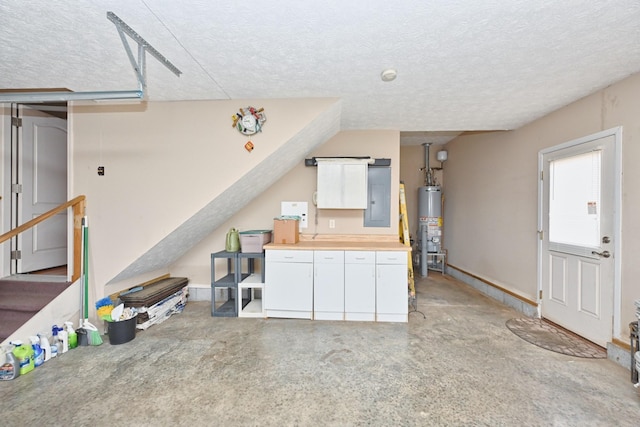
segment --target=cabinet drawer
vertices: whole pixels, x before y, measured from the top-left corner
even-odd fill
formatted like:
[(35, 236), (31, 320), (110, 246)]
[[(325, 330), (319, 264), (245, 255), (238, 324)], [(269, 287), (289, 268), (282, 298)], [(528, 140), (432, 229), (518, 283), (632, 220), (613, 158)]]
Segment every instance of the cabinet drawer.
[(344, 251), (314, 251), (314, 263), (329, 264), (344, 264)]
[(371, 264), (375, 263), (375, 251), (345, 251), (345, 263), (353, 264), (357, 264), (364, 263)]
[(313, 263), (313, 251), (297, 250), (266, 250), (266, 262), (290, 262), (294, 263), (298, 262), (307, 263)]
[(376, 251), (376, 264), (406, 264), (408, 261), (407, 252), (403, 251)]

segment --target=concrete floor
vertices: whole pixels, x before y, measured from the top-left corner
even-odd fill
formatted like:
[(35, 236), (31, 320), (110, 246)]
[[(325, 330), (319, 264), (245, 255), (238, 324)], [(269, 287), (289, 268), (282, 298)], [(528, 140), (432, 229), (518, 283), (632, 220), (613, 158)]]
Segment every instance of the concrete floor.
[(505, 328), (505, 321), (520, 314), (488, 298), (452, 278), (431, 272), (429, 278), (417, 282), (419, 306), (427, 317), (412, 313), (408, 324), (395, 324), (274, 319), (212, 318), (206, 302), (189, 302), (184, 312), (137, 334), (133, 341), (113, 347), (106, 341), (100, 347), (82, 347), (61, 355), (17, 380), (0, 382), (0, 410), (3, 425), (143, 426), (150, 425), (223, 425), (314, 426), (318, 425), (427, 426), (638, 426), (640, 422), (640, 394), (631, 384), (629, 371), (607, 359), (581, 359), (550, 352), (525, 342)]

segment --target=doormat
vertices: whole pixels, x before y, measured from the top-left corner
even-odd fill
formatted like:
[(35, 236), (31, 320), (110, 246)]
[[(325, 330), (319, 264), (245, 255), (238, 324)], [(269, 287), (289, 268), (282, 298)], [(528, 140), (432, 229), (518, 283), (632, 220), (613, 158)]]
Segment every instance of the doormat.
[(605, 349), (581, 337), (542, 319), (534, 318), (515, 318), (507, 321), (506, 325), (508, 329), (521, 338), (530, 343), (545, 349), (566, 355), (583, 358), (607, 358), (607, 354)]

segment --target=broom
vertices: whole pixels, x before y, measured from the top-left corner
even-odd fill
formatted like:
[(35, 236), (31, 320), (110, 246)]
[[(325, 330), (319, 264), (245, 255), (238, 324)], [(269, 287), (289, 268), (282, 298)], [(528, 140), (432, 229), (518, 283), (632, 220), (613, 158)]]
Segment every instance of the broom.
[(88, 283), (88, 223), (86, 215), (82, 222), (82, 233), (83, 255), (83, 270), (84, 292), (84, 319), (82, 326), (86, 331), (88, 344), (94, 346), (101, 345), (103, 341), (97, 328), (89, 322), (88, 317), (89, 296), (88, 295), (89, 288)]
[(82, 218), (81, 225), (81, 258), (80, 262), (82, 287), (81, 285), (80, 296), (81, 304), (80, 313), (79, 326), (76, 330), (78, 337), (78, 346), (88, 346), (87, 332), (83, 325), (86, 318), (88, 318), (88, 297), (87, 292), (85, 289), (85, 278), (86, 274), (84, 265), (85, 255), (85, 250), (86, 246), (84, 236), (85, 230), (84, 232), (86, 216)]

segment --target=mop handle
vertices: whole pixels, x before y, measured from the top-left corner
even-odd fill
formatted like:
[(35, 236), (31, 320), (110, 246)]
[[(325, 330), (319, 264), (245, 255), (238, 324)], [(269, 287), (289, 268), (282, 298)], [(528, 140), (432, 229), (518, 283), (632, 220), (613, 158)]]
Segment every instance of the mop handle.
[(83, 273), (82, 275), (83, 279), (84, 301), (84, 320), (88, 319), (88, 307), (89, 303), (88, 286), (88, 276), (87, 272), (88, 268), (88, 223), (86, 215), (83, 219), (82, 230), (82, 265)]

